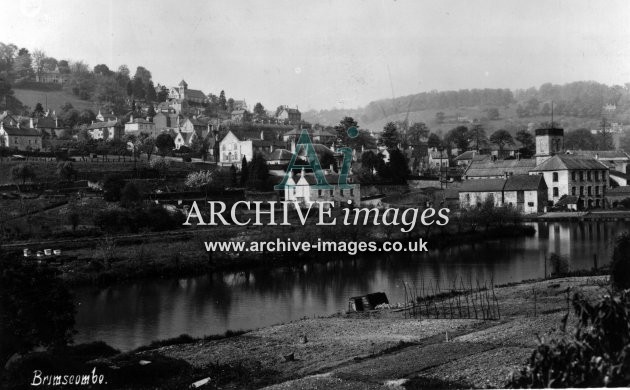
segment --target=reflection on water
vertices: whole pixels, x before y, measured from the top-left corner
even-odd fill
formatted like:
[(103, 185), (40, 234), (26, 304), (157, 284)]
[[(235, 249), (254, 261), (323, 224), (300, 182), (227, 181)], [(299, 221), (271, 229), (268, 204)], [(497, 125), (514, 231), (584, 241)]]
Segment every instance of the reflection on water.
[(379, 291), (386, 292), (391, 302), (404, 301), (403, 281), (420, 288), (421, 284), (438, 281), (441, 286), (445, 286), (462, 277), (473, 282), (494, 279), (495, 283), (500, 284), (541, 277), (544, 273), (545, 259), (553, 251), (569, 258), (571, 270), (587, 269), (593, 266), (593, 256), (597, 254), (599, 266), (608, 264), (612, 251), (612, 243), (617, 234), (630, 228), (628, 222), (589, 222), (585, 223), (536, 223), (537, 235), (533, 237), (523, 237), (456, 246), (441, 250), (431, 250), (423, 254), (391, 254), (380, 257), (359, 257), (354, 260), (337, 261), (288, 268), (264, 269), (234, 273), (218, 273), (191, 278), (143, 281), (101, 289), (83, 288), (75, 291), (78, 306), (76, 342), (102, 340), (119, 349), (128, 350), (158, 339), (170, 338), (185, 333), (195, 336), (222, 333), (229, 329), (251, 329), (301, 318), (307, 316), (331, 314), (346, 309), (348, 297)]

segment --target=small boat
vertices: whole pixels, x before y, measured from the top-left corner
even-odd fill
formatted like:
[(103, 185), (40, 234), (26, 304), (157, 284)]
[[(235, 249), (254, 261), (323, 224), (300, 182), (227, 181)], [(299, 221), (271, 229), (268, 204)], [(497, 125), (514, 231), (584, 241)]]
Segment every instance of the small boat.
[(389, 304), (388, 298), (384, 292), (378, 292), (376, 293), (369, 294), (362, 296), (358, 296), (349, 298), (349, 311), (354, 311), (358, 312), (362, 311), (373, 310), (379, 305), (384, 304)]

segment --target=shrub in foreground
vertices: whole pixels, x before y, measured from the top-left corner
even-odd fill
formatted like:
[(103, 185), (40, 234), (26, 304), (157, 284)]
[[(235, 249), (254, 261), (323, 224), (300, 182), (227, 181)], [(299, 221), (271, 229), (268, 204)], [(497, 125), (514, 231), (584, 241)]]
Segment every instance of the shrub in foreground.
[(599, 303), (592, 305), (578, 293), (573, 297), (573, 306), (578, 318), (577, 330), (573, 336), (568, 335), (560, 339), (548, 342), (541, 342), (531, 355), (526, 366), (511, 379), (510, 387), (522, 388), (565, 387), (624, 387), (630, 385), (630, 290), (626, 290), (617, 295), (607, 295)]

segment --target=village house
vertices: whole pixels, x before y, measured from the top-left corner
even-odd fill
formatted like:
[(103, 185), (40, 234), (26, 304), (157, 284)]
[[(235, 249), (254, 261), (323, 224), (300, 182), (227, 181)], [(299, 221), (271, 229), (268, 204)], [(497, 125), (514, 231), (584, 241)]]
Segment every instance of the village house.
[(301, 112), (296, 108), (290, 108), (285, 105), (280, 106), (275, 116), (279, 123), (296, 124), (301, 123)]
[(543, 211), (547, 204), (547, 187), (543, 177), (536, 175), (515, 175), (507, 178), (499, 179), (486, 179), (470, 180), (463, 182), (459, 190), (459, 200), (461, 208), (466, 209), (478, 206), (491, 199), (493, 203), (496, 207), (507, 206), (513, 207), (524, 213), (535, 213)]
[(173, 113), (163, 112), (159, 112), (153, 117), (153, 121), (155, 128), (155, 132), (158, 133), (171, 129), (179, 128), (180, 122), (183, 118), (182, 116)]
[(100, 122), (102, 122), (118, 120), (118, 117), (112, 113), (108, 114), (107, 113), (103, 114), (99, 108), (98, 114), (96, 116), (96, 120)]
[(628, 165), (630, 162), (630, 157), (626, 152), (619, 150), (588, 151), (576, 150), (568, 150), (566, 153), (570, 155), (592, 158), (601, 162), (609, 168), (609, 176), (612, 182), (619, 186), (624, 186), (628, 185), (629, 176), (627, 171)]
[(359, 205), (361, 200), (360, 193), (360, 184), (352, 184), (352, 177), (348, 177), (348, 183), (353, 185), (351, 189), (343, 189), (338, 186), (339, 175), (329, 170), (325, 170), (325, 176), (327, 183), (333, 188), (329, 189), (322, 189), (317, 187), (317, 181), (316, 176), (312, 173), (305, 173), (303, 168), (296, 183), (296, 181), (293, 175), (288, 179), (284, 189), (284, 201), (295, 202), (305, 205), (310, 202), (325, 201), (332, 201), (335, 208), (343, 205), (347, 205), (350, 199), (354, 205)]
[(112, 121), (98, 122), (94, 122), (86, 127), (87, 132), (89, 133), (92, 139), (99, 140), (111, 141), (117, 139), (122, 139), (125, 133), (125, 129), (123, 125), (117, 120), (110, 120)]
[(448, 154), (446, 150), (442, 150), (440, 151), (435, 148), (431, 148), (428, 153), (428, 164), (430, 169), (434, 169), (449, 168), (449, 159)]
[(554, 203), (560, 200), (563, 195), (579, 196), (578, 206), (580, 209), (605, 206), (605, 195), (608, 185), (608, 167), (599, 161), (594, 159), (563, 154), (557, 154), (534, 168), (530, 173), (543, 175), (548, 186), (548, 199)]
[(15, 125), (5, 125), (5, 121), (0, 121), (0, 145), (9, 148), (16, 149), (21, 151), (38, 150), (42, 150), (42, 136), (40, 130), (33, 128), (25, 128), (16, 123)]
[(51, 71), (44, 71), (38, 72), (35, 76), (35, 81), (39, 83), (58, 84), (65, 84), (69, 80), (70, 74), (62, 74), (57, 66), (55, 69)]
[(231, 112), (231, 116), (230, 117), (232, 121), (241, 123), (246, 122), (250, 122), (252, 117), (251, 113), (245, 109), (236, 109)]
[(286, 143), (273, 139), (274, 137), (267, 135), (262, 131), (235, 131), (230, 130), (221, 140), (219, 144), (219, 165), (233, 165), (240, 167), (243, 156), (247, 161), (251, 161), (255, 153), (261, 153), (266, 156), (272, 153), (275, 149), (282, 148), (286, 148)]
[(143, 132), (149, 134), (155, 134), (155, 124), (149, 120), (142, 118), (133, 118), (133, 114), (130, 118), (129, 122), (125, 123), (124, 128), (124, 134), (139, 133)]
[(464, 173), (463, 178), (467, 180), (498, 178), (503, 178), (512, 175), (527, 175), (530, 171), (536, 167), (536, 160), (531, 159), (495, 160), (491, 159), (489, 155), (485, 157), (487, 158), (481, 159), (474, 158)]

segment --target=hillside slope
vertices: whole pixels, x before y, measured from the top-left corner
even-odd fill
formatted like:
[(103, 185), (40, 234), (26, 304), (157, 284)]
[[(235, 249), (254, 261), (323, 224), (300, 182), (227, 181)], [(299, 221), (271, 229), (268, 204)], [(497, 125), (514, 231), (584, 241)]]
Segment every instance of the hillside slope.
[(96, 112), (99, 110), (96, 104), (90, 101), (81, 100), (77, 97), (65, 91), (44, 91), (14, 88), (15, 96), (18, 99), (32, 110), (36, 105), (37, 103), (41, 103), (45, 110), (47, 108), (59, 112), (62, 105), (67, 102), (71, 103), (75, 109), (81, 110), (86, 109), (90, 109)]

